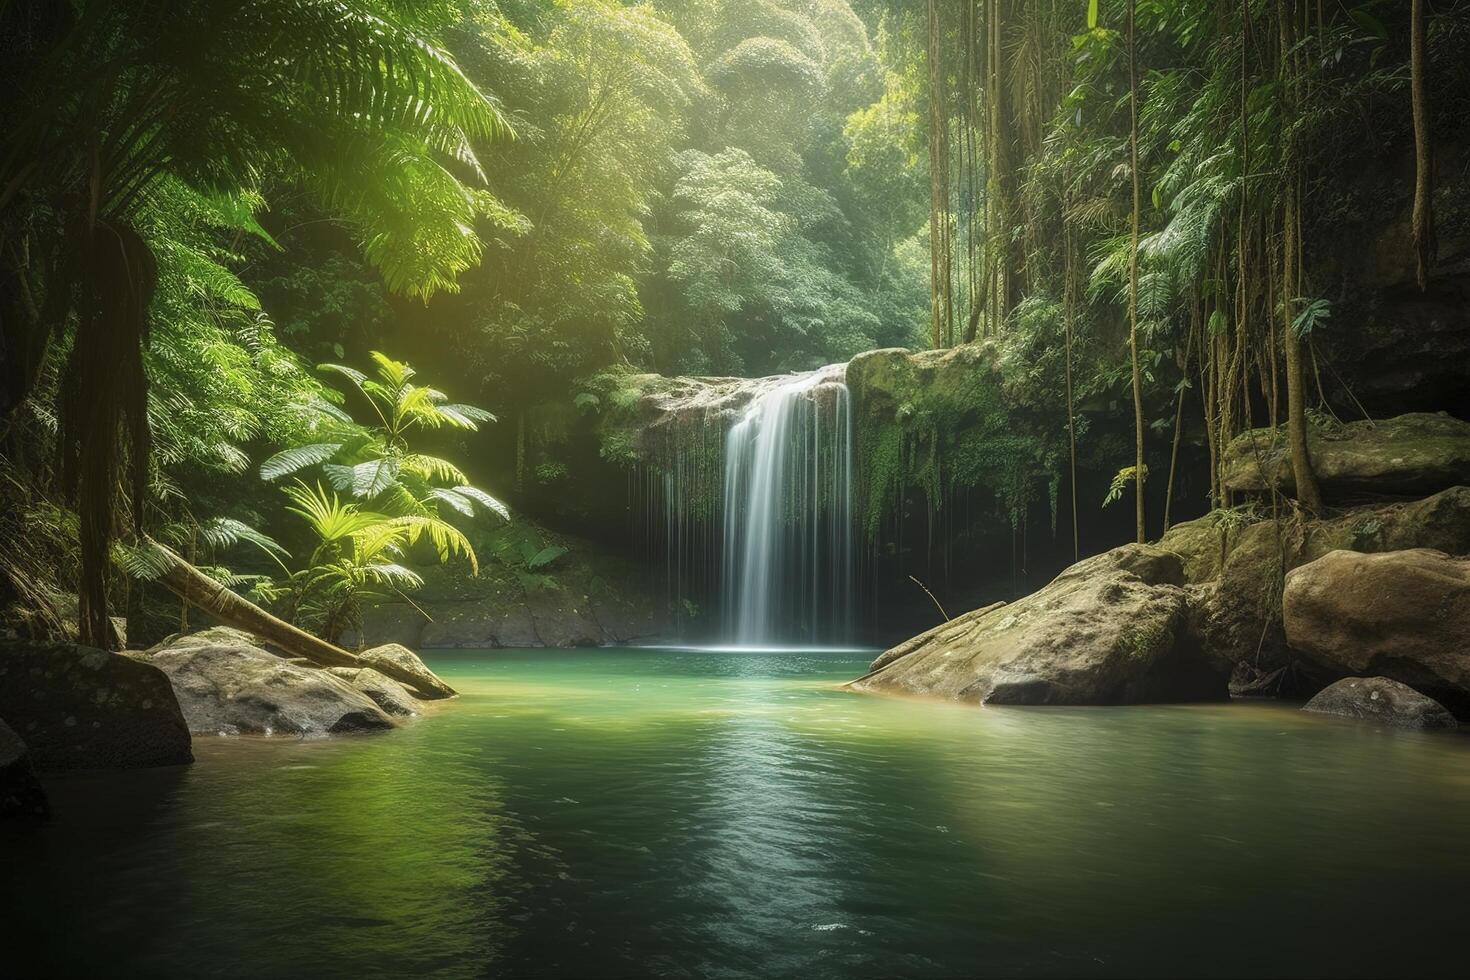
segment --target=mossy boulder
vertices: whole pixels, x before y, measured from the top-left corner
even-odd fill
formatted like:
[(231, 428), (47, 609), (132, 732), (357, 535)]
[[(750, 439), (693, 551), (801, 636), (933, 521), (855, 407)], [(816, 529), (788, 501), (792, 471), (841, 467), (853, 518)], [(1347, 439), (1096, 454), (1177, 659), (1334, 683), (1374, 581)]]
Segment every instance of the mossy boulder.
[(1186, 583), (1203, 583), (1219, 578), (1228, 550), (1228, 529), (1214, 514), (1174, 525), (1159, 540), (1158, 547), (1180, 556)]
[(31, 643), (0, 647), (0, 714), (28, 746), (33, 764), (39, 769), (131, 768), (182, 764), (193, 761), (189, 731), (168, 677), (156, 668), (126, 656), (79, 645)]
[(1040, 591), (1012, 603), (974, 611), (917, 636), (875, 660), (873, 671), (849, 685), (858, 691), (929, 696), (978, 704), (1111, 704), (1224, 698), (1226, 677), (1210, 667), (1190, 644), (1185, 627), (1187, 598), (1180, 558), (1158, 548), (1137, 544), (1124, 546), (1073, 565)]
[[(1436, 492), (1452, 486), (1470, 484), (1470, 424), (1443, 413), (1412, 413), (1384, 420), (1363, 420), (1340, 425), (1310, 427), (1308, 435), (1308, 451), (1324, 495), (1338, 499), (1364, 494), (1402, 497)], [(1290, 495), (1295, 488), (1285, 427), (1250, 430), (1230, 441), (1223, 463), (1223, 481), (1229, 490), (1244, 492), (1264, 492), (1274, 485)]]

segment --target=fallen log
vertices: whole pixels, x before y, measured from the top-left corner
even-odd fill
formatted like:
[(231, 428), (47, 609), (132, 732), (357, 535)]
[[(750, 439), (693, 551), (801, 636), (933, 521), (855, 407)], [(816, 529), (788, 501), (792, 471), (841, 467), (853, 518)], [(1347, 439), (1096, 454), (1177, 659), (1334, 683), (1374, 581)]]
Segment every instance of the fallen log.
[(208, 613), (227, 625), (253, 634), (291, 656), (305, 659), (320, 666), (361, 666), (354, 655), (275, 616), (223, 586), (167, 548), (149, 541), (168, 566), (157, 580), (184, 601)]
[[(149, 539), (148, 543), (159, 557), (163, 569), (156, 580), (184, 601), (208, 613), (224, 624), (252, 634), (288, 656), (301, 658), (321, 667), (365, 667), (356, 656), (275, 616), (225, 587), (163, 545)], [(392, 663), (374, 662), (374, 669), (413, 689), (417, 688), (421, 679)]]

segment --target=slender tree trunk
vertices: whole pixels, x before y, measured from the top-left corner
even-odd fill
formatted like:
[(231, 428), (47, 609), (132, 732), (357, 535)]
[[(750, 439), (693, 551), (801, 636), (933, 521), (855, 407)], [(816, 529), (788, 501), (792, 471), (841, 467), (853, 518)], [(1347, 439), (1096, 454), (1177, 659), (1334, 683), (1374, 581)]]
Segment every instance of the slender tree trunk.
[[(1283, 269), (1281, 302), (1284, 313), (1283, 341), (1287, 389), (1287, 417), (1289, 444), (1296, 499), (1309, 511), (1315, 513), (1322, 509), (1322, 498), (1308, 452), (1304, 370), (1301, 339), (1293, 322), (1293, 303), (1299, 288), (1296, 281), (1297, 259), (1300, 243), (1298, 239), (1298, 185), (1294, 147), (1288, 142), (1285, 153), (1285, 178), (1283, 220)], [(1282, 4), (1282, 70), (1285, 77), (1289, 120), (1293, 120), (1296, 110), (1294, 57), (1292, 50), (1294, 41), (1293, 4)]]
[(1411, 91), (1416, 167), (1415, 191), (1412, 218), (1413, 243), (1417, 261), (1417, 283), (1422, 292), (1427, 288), (1428, 276), (1437, 250), (1432, 203), (1433, 181), (1428, 100), (1426, 77), (1426, 32), (1424, 0), (1411, 0)]
[(514, 486), (517, 493), (523, 492), (524, 484), (526, 449), (525, 409), (521, 409), (517, 414), (516, 430), (515, 467), (515, 479)]
[(1167, 533), (1170, 526), (1170, 519), (1179, 451), (1181, 445), (1183, 410), (1186, 389), (1181, 386), (1177, 395), (1176, 410), (1168, 476), (1166, 487), (1166, 496), (1163, 513), (1162, 533)]
[[(1308, 453), (1304, 366), (1301, 339), (1291, 321), (1289, 304), (1283, 336), (1287, 386), (1288, 431), (1291, 460), (1296, 497), (1307, 510), (1315, 513), (1322, 509), (1321, 493)], [(1291, 254), (1296, 246), (1295, 218), (1296, 192), (1294, 181), (1288, 181), (1285, 228), (1288, 255), (1285, 265), (1287, 285), (1291, 292), (1294, 264)]]
[(1139, 168), (1135, 16), (1136, 0), (1129, 0), (1128, 15), (1128, 52), (1130, 99), (1130, 154), (1132, 178), (1132, 207), (1129, 285), (1129, 338), (1132, 372), (1135, 430), (1136, 539), (1140, 543), (1146, 542), (1145, 496), (1144, 428), (1141, 375), (1138, 345), (1138, 261), (1141, 196)]
[(942, 346), (944, 316), (941, 292), (941, 279), (944, 274), (945, 258), (941, 253), (944, 247), (945, 201), (947, 190), (942, 172), (943, 107), (940, 100), (940, 80), (942, 72), (940, 26), (937, 0), (927, 0), (928, 42), (927, 46), (929, 117), (929, 164), (931, 197), (930, 220), (931, 280), (931, 347), (937, 349)]
[(1075, 562), (1080, 561), (1079, 532), (1078, 524), (1075, 415), (1072, 366), (1072, 341), (1073, 337), (1074, 295), (1071, 234), (1064, 215), (1063, 225), (1064, 233), (1064, 315), (1065, 373), (1067, 422), (1068, 427), (1072, 539)]

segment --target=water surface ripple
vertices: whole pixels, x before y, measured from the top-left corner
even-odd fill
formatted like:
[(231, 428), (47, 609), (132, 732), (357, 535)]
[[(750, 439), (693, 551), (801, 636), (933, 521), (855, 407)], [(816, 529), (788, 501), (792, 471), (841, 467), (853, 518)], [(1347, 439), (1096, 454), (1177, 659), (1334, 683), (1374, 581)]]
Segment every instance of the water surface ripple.
[(866, 656), (850, 652), (612, 650), (446, 653), (428, 658), (464, 695), (388, 736), (313, 741), (196, 740), (197, 764), (176, 770), (59, 777), (48, 783), (59, 818), (42, 831), (0, 834), (7, 923), (40, 973), (166, 977), (571, 976), (826, 977), (1404, 975), (1451, 971), (1460, 961), (1470, 855), (1470, 738), (1396, 733), (1265, 705), (1058, 709), (984, 709), (847, 694), (835, 685), (861, 672)]

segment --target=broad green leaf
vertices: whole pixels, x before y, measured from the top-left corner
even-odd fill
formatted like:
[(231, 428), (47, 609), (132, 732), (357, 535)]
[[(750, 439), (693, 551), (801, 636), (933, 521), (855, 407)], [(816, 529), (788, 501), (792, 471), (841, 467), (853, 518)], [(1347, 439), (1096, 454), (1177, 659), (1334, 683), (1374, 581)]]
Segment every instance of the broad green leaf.
[(557, 545), (551, 545), (541, 550), (528, 561), (527, 566), (533, 570), (546, 567), (558, 558), (568, 553), (568, 548)]

